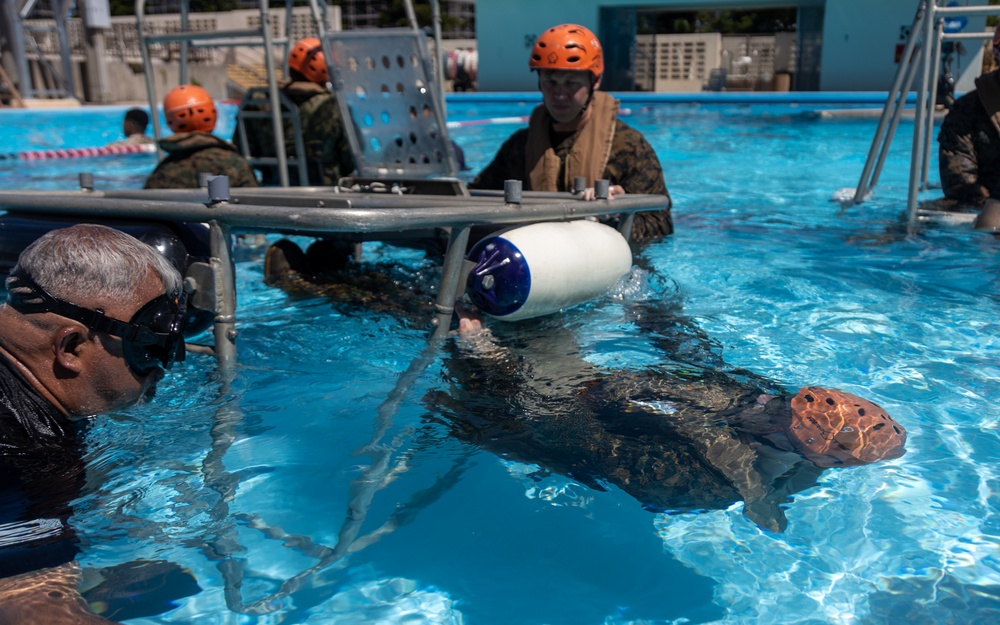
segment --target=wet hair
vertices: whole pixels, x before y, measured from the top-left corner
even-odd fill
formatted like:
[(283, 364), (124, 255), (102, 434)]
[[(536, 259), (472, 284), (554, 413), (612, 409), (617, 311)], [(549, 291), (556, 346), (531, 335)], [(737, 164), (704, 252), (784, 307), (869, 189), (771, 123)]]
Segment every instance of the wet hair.
[[(162, 281), (165, 293), (179, 293), (182, 283), (181, 276), (169, 261), (152, 247), (121, 231), (101, 225), (81, 224), (66, 228), (50, 231), (28, 246), (22, 253), (6, 281), (6, 288), (12, 293), (26, 288), (18, 276), (27, 275), (52, 296), (76, 303), (98, 296), (103, 300), (114, 301), (130, 297), (147, 277), (147, 271), (152, 270)], [(19, 293), (23, 297), (30, 297), (29, 293)]]
[(127, 111), (123, 120), (134, 124), (140, 134), (145, 132), (149, 123), (149, 115), (143, 110), (139, 108), (132, 108)]

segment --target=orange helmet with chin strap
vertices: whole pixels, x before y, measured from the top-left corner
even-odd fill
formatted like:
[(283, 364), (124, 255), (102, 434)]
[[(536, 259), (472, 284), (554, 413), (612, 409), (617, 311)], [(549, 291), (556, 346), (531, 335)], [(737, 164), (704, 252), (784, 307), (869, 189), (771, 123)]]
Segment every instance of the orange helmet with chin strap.
[(168, 92), (164, 99), (164, 114), (168, 125), (174, 133), (191, 132), (197, 131), (210, 132), (214, 129), (217, 119), (217, 111), (212, 98), (203, 88), (195, 85), (181, 85)]
[(590, 71), (597, 79), (603, 74), (604, 68), (602, 47), (597, 37), (587, 28), (574, 24), (563, 24), (547, 29), (535, 42), (528, 64), (532, 70), (567, 70)]
[(304, 38), (295, 44), (289, 54), (288, 64), (290, 68), (302, 74), (307, 80), (319, 84), (329, 83), (329, 75), (325, 57), (320, 40), (316, 38)]

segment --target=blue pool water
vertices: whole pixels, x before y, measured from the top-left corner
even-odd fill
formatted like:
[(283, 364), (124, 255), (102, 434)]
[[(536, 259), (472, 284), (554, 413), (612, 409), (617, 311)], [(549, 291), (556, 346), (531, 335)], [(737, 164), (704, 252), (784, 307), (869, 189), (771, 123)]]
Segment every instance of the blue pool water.
[[(74, 521), (86, 541), (80, 564), (97, 569), (140, 559), (175, 561), (193, 572), (202, 590), (161, 616), (133, 619), (130, 623), (339, 623), (594, 624), (697, 623), (756, 624), (995, 623), (1000, 612), (1000, 420), (1000, 242), (959, 223), (929, 223), (908, 237), (903, 226), (911, 128), (903, 123), (874, 196), (862, 206), (842, 210), (831, 198), (838, 189), (856, 185), (878, 120), (818, 118), (812, 111), (841, 104), (718, 104), (635, 101), (626, 121), (646, 134), (658, 152), (674, 202), (677, 234), (644, 250), (638, 270), (608, 298), (537, 323), (534, 329), (571, 330), (585, 359), (609, 369), (638, 369), (670, 360), (630, 313), (639, 305), (677, 307), (711, 338), (712, 354), (791, 388), (818, 383), (860, 394), (883, 406), (909, 433), (906, 456), (880, 464), (824, 472), (817, 485), (798, 493), (787, 507), (788, 529), (781, 534), (764, 533), (742, 515), (742, 503), (723, 510), (652, 513), (611, 484), (600, 491), (447, 435), (426, 399), (448, 385), (445, 356), (432, 359), (396, 405), (386, 399), (426, 345), (424, 328), (387, 316), (332, 305), (322, 298), (292, 297), (262, 284), (259, 251), (242, 249), (238, 259), (240, 364), (236, 381), (221, 394), (211, 359), (193, 354), (168, 377), (151, 403), (95, 419), (88, 438), (92, 488), (78, 504)], [(35, 162), (0, 161), (0, 188), (73, 188), (78, 170), (97, 173), (97, 187), (138, 187), (155, 163), (150, 156)], [(353, 497), (373, 491), (359, 534), (368, 538), (356, 551), (315, 573), (299, 576), (319, 561), (281, 532), (333, 548)], [(483, 124), (453, 128), (473, 173), (485, 165), (514, 124)], [(61, 118), (64, 146), (101, 145), (93, 129), (117, 126), (123, 109), (87, 109), (80, 118)], [(21, 114), (34, 133), (65, 113), (3, 113), (2, 153), (55, 146), (11, 130)], [(452, 102), (448, 118), (455, 121), (524, 115), (531, 107), (526, 102)], [(228, 592), (267, 614), (237, 615), (227, 608), (226, 583), (218, 565), (228, 557), (242, 569), (242, 586)], [(432, 271), (415, 254), (372, 245), (367, 255), (407, 266), (416, 282)], [(388, 459), (386, 473), (372, 469), (378, 459)]]

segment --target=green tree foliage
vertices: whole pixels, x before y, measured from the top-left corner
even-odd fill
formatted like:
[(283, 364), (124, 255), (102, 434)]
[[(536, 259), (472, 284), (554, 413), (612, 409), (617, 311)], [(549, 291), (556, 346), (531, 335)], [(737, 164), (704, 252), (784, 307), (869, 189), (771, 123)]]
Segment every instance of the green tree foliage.
[[(191, 12), (218, 12), (229, 11), (241, 8), (238, 0), (190, 0), (188, 7)], [(163, 0), (148, 3), (146, 9), (147, 14), (158, 13), (179, 13), (181, 6), (180, 0)], [(109, 0), (111, 15), (116, 16), (126, 16), (135, 14), (135, 0)], [(282, 3), (276, 6), (284, 6)]]
[(722, 9), (710, 10), (642, 12), (638, 31), (642, 34), (679, 34), (717, 32), (724, 34), (763, 34), (794, 30), (796, 26), (796, 9), (792, 8), (777, 9), (739, 10)]
[[(377, 27), (410, 27), (403, 0), (391, 0), (384, 9), (380, 12)], [(414, 13), (419, 26), (423, 28), (433, 28), (432, 13), (429, 0), (414, 0)], [(441, 10), (441, 27), (443, 31), (451, 30), (462, 26), (462, 20), (449, 16), (442, 5)]]

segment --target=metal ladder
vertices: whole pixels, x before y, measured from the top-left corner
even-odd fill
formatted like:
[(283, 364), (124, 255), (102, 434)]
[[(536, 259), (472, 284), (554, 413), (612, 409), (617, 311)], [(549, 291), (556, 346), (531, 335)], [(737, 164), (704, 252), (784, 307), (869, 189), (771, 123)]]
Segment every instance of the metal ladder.
[[(12, 24), (11, 32), (13, 39), (10, 45), (20, 79), (21, 95), (25, 98), (49, 97), (54, 98), (74, 98), (75, 91), (67, 24), (68, 14), (75, 4), (70, 0), (0, 0), (4, 20)], [(49, 37), (55, 38), (59, 46), (60, 67), (56, 68), (46, 57), (37, 40)], [(32, 59), (36, 60), (54, 84), (46, 89), (35, 85), (29, 63), (28, 49), (30, 49)], [(36, 19), (53, 20), (53, 25), (31, 24), (27, 21)]]
[(269, 88), (253, 87), (246, 92), (239, 106), (237, 117), (236, 143), (246, 159), (254, 168), (278, 173), (279, 179), (291, 184), (291, 176), (286, 173), (286, 177), (282, 179), (278, 170), (281, 164), (278, 152), (284, 151), (286, 164), (294, 168), (296, 186), (310, 186), (310, 182), (298, 107), (283, 91), (278, 93), (281, 103), (280, 117), (282, 121), (282, 127), (290, 129), (294, 140), (293, 154), (289, 156), (286, 146), (280, 146), (267, 140), (253, 139), (254, 135), (260, 136), (262, 130), (273, 132), (273, 115), (271, 110)]
[[(281, 114), (282, 108), (275, 70), (274, 53), (275, 46), (282, 46), (286, 55), (291, 35), (294, 0), (285, 0), (285, 15), (286, 34), (282, 37), (272, 37), (270, 25), (270, 0), (261, 0), (259, 4), (260, 16), (260, 27), (240, 30), (208, 32), (189, 30), (190, 0), (181, 0), (180, 11), (180, 31), (162, 34), (149, 34), (146, 22), (146, 0), (136, 0), (137, 27), (140, 51), (145, 69), (152, 67), (150, 45), (178, 42), (180, 46), (179, 84), (186, 84), (188, 80), (187, 58), (189, 49), (203, 47), (262, 46), (264, 53), (271, 115), (276, 146), (285, 146), (285, 140)], [(316, 0), (307, 0), (319, 38), (326, 35), (326, 4), (321, 4)], [(276, 155), (280, 186), (289, 187), (289, 181), (286, 152), (278, 148)], [(160, 100), (155, 91), (151, 71), (144, 71), (147, 93), (152, 111), (157, 111)], [(158, 140), (162, 135), (158, 115), (152, 115), (154, 135)]]
[(870, 148), (864, 168), (853, 198), (844, 204), (849, 206), (861, 203), (876, 185), (916, 75), (920, 70), (920, 81), (916, 92), (917, 100), (916, 104), (907, 201), (908, 229), (912, 232), (915, 228), (918, 215), (918, 192), (928, 188), (928, 173), (934, 126), (934, 113), (936, 106), (936, 80), (940, 70), (942, 45), (944, 41), (967, 40), (988, 40), (993, 36), (991, 32), (945, 33), (946, 18), (974, 15), (1000, 15), (1000, 6), (938, 6), (939, 0), (920, 0), (916, 14)]

